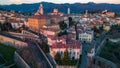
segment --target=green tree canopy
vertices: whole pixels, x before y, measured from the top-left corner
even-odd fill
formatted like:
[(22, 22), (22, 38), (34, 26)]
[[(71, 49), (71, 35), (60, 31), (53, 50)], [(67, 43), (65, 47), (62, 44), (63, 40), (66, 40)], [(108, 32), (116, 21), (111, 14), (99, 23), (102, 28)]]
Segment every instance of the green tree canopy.
[(56, 61), (60, 60), (61, 58), (60, 53), (57, 52), (55, 56), (54, 57)]
[(12, 25), (8, 22), (7, 22), (3, 24), (3, 29), (4, 31), (8, 31), (12, 29)]
[(49, 53), (50, 52), (49, 47), (50, 46), (46, 43), (42, 43), (41, 45), (40, 43), (40, 46), (44, 53)]
[(67, 18), (69, 19), (69, 26), (72, 26), (73, 24), (73, 22), (72, 17)]
[(59, 24), (61, 30), (63, 30), (67, 28), (67, 25), (64, 21), (60, 21)]
[(69, 56), (69, 55), (67, 48), (65, 52), (64, 53), (63, 57), (62, 61), (63, 59), (63, 64), (66, 64), (64, 65), (68, 64), (70, 59)]

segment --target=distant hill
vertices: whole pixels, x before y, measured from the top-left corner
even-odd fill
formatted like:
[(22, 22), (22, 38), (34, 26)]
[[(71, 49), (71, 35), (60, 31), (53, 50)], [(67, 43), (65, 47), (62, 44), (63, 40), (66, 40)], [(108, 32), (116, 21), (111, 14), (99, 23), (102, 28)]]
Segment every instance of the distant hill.
[[(46, 2), (41, 2), (43, 5), (44, 9), (44, 13), (47, 13), (52, 12), (53, 8), (58, 8), (60, 12), (68, 13), (67, 12), (67, 11), (68, 6), (71, 10), (71, 13), (81, 13), (86, 10), (91, 10), (89, 11), (94, 10), (103, 10), (108, 9), (106, 10), (113, 11), (119, 13), (120, 13), (120, 4), (115, 4), (101, 3), (95, 3), (91, 2), (87, 3), (77, 3), (71, 4), (67, 3), (63, 4), (58, 4)], [(40, 4), (41, 3), (35, 3), (31, 4), (23, 4), (15, 5), (17, 4), (7, 5), (1, 5), (0, 8), (2, 8), (8, 10), (14, 10), (22, 12), (36, 12)]]

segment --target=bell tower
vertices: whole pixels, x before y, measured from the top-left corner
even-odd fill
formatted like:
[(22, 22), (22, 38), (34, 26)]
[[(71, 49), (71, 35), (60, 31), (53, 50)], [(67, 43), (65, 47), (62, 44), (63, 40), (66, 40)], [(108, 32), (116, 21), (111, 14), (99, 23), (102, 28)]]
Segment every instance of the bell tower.
[(70, 8), (68, 8), (68, 14), (70, 14)]
[(39, 7), (39, 8), (35, 14), (36, 15), (43, 15), (44, 11), (43, 13), (43, 7), (41, 3)]

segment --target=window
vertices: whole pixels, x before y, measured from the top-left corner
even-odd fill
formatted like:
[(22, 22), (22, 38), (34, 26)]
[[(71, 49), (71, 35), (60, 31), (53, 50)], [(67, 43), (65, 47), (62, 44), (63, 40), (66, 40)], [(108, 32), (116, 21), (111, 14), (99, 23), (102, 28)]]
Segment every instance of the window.
[(73, 52), (73, 56), (74, 55), (77, 53)]

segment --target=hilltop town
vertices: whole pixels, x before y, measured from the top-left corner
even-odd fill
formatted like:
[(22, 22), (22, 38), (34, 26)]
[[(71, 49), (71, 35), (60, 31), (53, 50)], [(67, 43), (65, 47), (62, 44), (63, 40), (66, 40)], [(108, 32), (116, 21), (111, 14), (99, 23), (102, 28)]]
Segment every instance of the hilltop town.
[[(12, 49), (9, 51), (5, 50), (5, 51), (10, 52), (12, 52), (12, 60), (7, 59), (5, 58), (8, 58), (3, 56), (5, 55), (0, 53), (0, 67), (10, 67), (17, 68), (17, 66), (21, 68), (81, 68), (113, 68), (120, 65), (120, 63), (119, 65), (120, 60), (119, 56), (114, 55), (116, 57), (115, 61), (106, 58), (105, 54), (112, 56), (104, 51), (107, 51), (107, 47), (105, 48), (104, 49), (104, 45), (112, 44), (110, 46), (114, 48), (113, 44), (119, 45), (119, 43), (113, 41), (115, 40), (117, 36), (119, 38), (120, 17), (116, 17), (115, 12), (111, 12), (106, 9), (101, 12), (97, 13), (93, 13), (93, 14), (89, 13), (89, 10), (85, 10), (85, 13), (81, 14), (74, 14), (70, 12), (71, 8), (66, 9), (67, 13), (67, 14), (60, 12), (58, 8), (54, 8), (53, 11), (45, 14), (44, 11), (44, 6), (40, 3), (39, 9), (32, 15), (25, 15), (21, 13), (18, 13), (12, 10), (8, 12), (9, 11), (4, 11), (0, 10), (0, 46), (4, 46)], [(116, 53), (118, 54), (117, 50), (116, 48), (115, 55)], [(114, 43), (110, 43), (111, 40)], [(117, 62), (117, 59), (119, 59), (119, 62)], [(4, 48), (5, 47), (0, 47), (0, 48)]]

